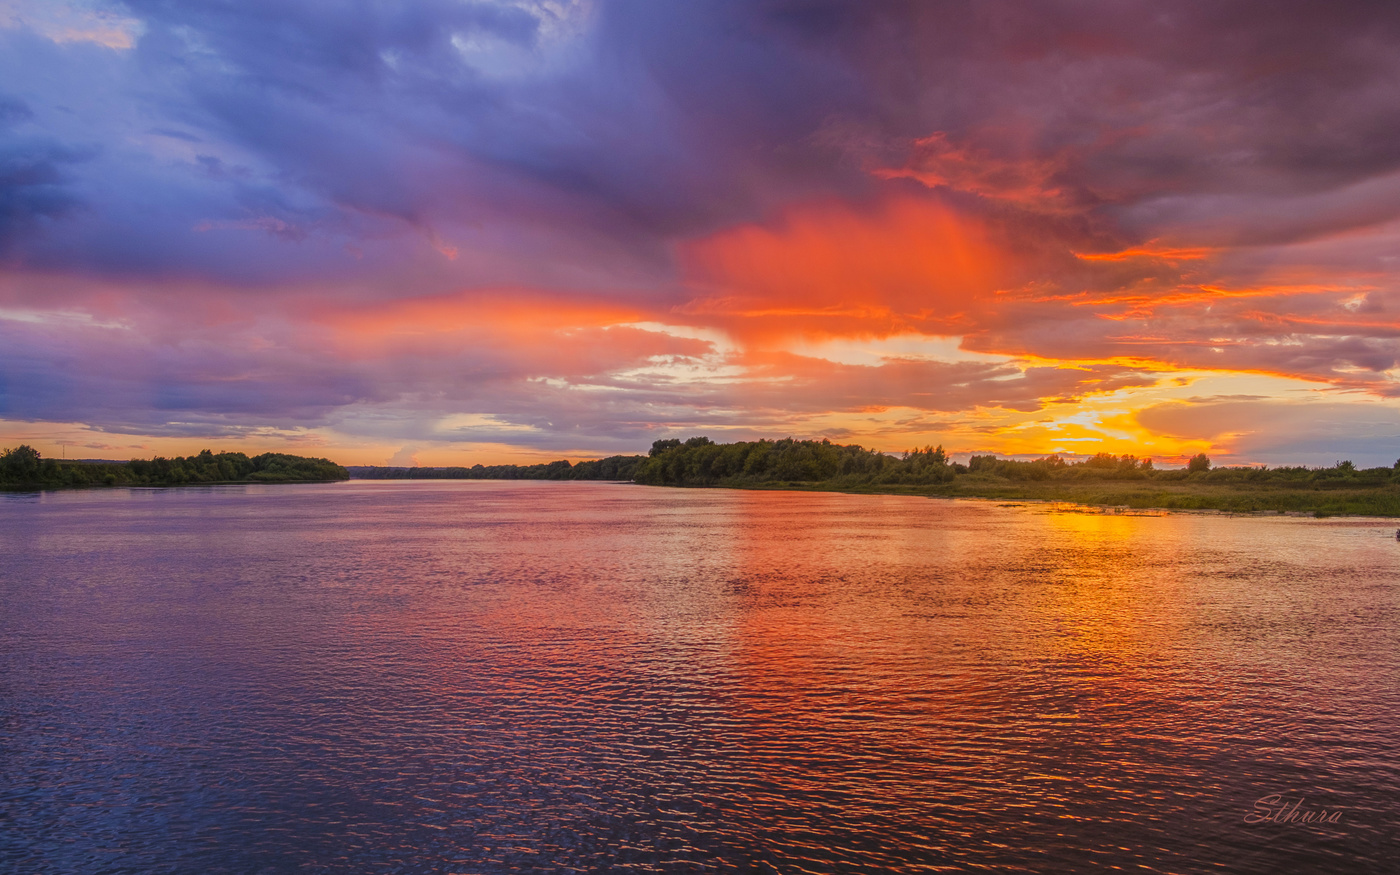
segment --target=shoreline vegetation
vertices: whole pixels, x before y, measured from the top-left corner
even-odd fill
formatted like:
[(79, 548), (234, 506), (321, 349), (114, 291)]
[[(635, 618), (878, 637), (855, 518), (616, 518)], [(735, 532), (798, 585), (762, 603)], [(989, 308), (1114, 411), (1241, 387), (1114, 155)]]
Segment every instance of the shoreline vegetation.
[(330, 482), (348, 480), (350, 475), (346, 469), (330, 461), (276, 453), (265, 453), (251, 458), (242, 453), (213, 453), (207, 449), (194, 456), (120, 462), (98, 462), (45, 459), (32, 447), (22, 445), (0, 452), (0, 490), (23, 491), (46, 489), (134, 486), (222, 485), (227, 484)]
[(897, 455), (825, 441), (783, 439), (719, 444), (706, 437), (655, 441), (648, 455), (620, 456), (574, 463), (565, 460), (524, 466), (419, 467), (341, 466), (327, 460), (272, 453), (249, 457), (241, 453), (201, 453), (195, 456), (114, 463), (44, 460), (29, 446), (0, 452), (0, 490), (100, 487), (334, 481), (350, 479), (383, 480), (469, 479), (633, 482), (646, 485), (700, 488), (773, 489), (1065, 503), (1113, 508), (1400, 517), (1400, 467), (1360, 469), (1347, 460), (1330, 467), (1214, 467), (1204, 453), (1192, 458), (1185, 469), (1157, 469), (1150, 459), (1103, 453), (1075, 462), (1053, 455), (1027, 461), (974, 454), (966, 464), (949, 460), (941, 447), (923, 447)]
[(619, 456), (574, 463), (563, 460), (526, 466), (502, 465), (459, 467), (413, 467), (347, 466), (351, 479), (380, 480), (431, 479), (545, 480), (582, 480), (624, 482), (634, 482), (640, 464), (649, 460), (647, 456)]
[(966, 464), (951, 461), (940, 447), (925, 447), (894, 456), (858, 446), (789, 439), (718, 444), (705, 437), (655, 442), (648, 456), (617, 456), (574, 464), (564, 461), (527, 466), (508, 465), (437, 468), (350, 467), (354, 479), (517, 479), (630, 481), (645, 485), (795, 490), (1066, 503), (1117, 508), (1400, 517), (1400, 461), (1392, 468), (1360, 469), (1347, 460), (1330, 467), (1280, 466), (1214, 467), (1203, 453), (1181, 469), (1157, 469), (1150, 459), (1102, 453), (1080, 461), (1068, 461), (1056, 455), (1025, 461), (974, 454)]

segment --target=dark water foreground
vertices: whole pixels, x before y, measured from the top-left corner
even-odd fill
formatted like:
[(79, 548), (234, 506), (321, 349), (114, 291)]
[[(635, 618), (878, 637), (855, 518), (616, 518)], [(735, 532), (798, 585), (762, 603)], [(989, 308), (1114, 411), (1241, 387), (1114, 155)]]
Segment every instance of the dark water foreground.
[[(0, 872), (987, 871), (1400, 872), (1400, 548), (1391, 522), (1284, 518), (1097, 515), (893, 496), (681, 490), (602, 484), (423, 482), (0, 495)], [(1289, 820), (1325, 812), (1335, 823)]]

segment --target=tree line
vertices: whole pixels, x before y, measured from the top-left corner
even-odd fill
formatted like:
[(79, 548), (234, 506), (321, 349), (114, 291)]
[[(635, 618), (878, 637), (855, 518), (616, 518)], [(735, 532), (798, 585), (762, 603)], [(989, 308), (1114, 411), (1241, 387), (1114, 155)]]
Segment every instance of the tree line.
[(387, 480), (449, 479), (630, 481), (650, 485), (683, 486), (753, 486), (791, 484), (818, 485), (833, 488), (931, 487), (958, 482), (1046, 481), (1070, 483), (1104, 481), (1188, 482), (1237, 486), (1346, 487), (1361, 488), (1400, 483), (1400, 467), (1360, 469), (1347, 460), (1330, 467), (1280, 466), (1213, 467), (1206, 454), (1195, 455), (1183, 469), (1158, 469), (1150, 458), (1102, 453), (1079, 460), (1068, 460), (1054, 454), (1029, 461), (974, 454), (965, 464), (950, 460), (941, 446), (925, 446), (894, 455), (855, 445), (789, 438), (720, 444), (704, 436), (655, 441), (648, 455), (616, 456), (574, 463), (565, 460), (529, 465), (474, 465), (470, 467), (422, 467), (340, 466), (330, 461), (268, 452), (251, 458), (244, 454), (204, 451), (194, 456), (109, 463), (45, 460), (29, 445), (0, 452), (0, 488), (50, 488), (92, 486), (161, 486), (203, 483), (298, 482), (356, 479)]
[(825, 485), (835, 488), (919, 487), (967, 481), (1184, 481), (1221, 484), (1329, 485), (1363, 487), (1400, 481), (1400, 460), (1394, 468), (1357, 469), (1349, 460), (1328, 468), (1247, 466), (1243, 467), (1214, 467), (1205, 453), (1192, 457), (1184, 469), (1158, 469), (1150, 458), (1104, 453), (1073, 461), (1054, 454), (1031, 460), (1004, 459), (993, 455), (974, 455), (965, 463), (951, 461), (941, 446), (925, 446), (894, 455), (855, 445), (843, 445), (824, 440), (763, 440), (722, 444), (702, 436), (655, 441), (647, 456), (616, 456), (573, 464), (565, 460), (531, 465), (476, 465), (469, 467), (402, 467), (350, 466), (353, 479), (611, 480), (670, 486), (747, 486), (788, 483)]
[(251, 457), (239, 452), (215, 454), (207, 449), (194, 456), (131, 461), (123, 463), (97, 463), (44, 459), (38, 451), (26, 444), (0, 452), (0, 488), (15, 489), (112, 486), (169, 486), (193, 484), (345, 481), (350, 476), (345, 468), (323, 458), (310, 458), (278, 453), (266, 453)]
[(638, 465), (648, 457), (618, 455), (600, 459), (574, 463), (564, 460), (525, 466), (511, 465), (474, 465), (470, 467), (416, 467), (350, 466), (348, 470), (352, 478), (376, 480), (429, 479), (553, 480), (633, 481)]
[(962, 479), (1024, 481), (1183, 481), (1237, 485), (1344, 486), (1361, 487), (1400, 483), (1400, 461), (1390, 468), (1359, 469), (1349, 460), (1324, 468), (1251, 466), (1213, 467), (1208, 456), (1198, 453), (1182, 469), (1158, 469), (1150, 458), (1102, 453), (1074, 462), (1055, 454), (1032, 460), (1003, 459), (993, 455), (973, 455), (966, 464), (951, 461), (941, 446), (910, 449), (897, 457), (855, 445), (838, 445), (825, 440), (765, 440), (719, 444), (704, 436), (689, 439), (656, 441), (648, 458), (638, 466), (634, 479), (640, 483), (677, 486), (741, 486), (780, 483), (819, 483), (838, 488), (897, 486), (932, 486)]

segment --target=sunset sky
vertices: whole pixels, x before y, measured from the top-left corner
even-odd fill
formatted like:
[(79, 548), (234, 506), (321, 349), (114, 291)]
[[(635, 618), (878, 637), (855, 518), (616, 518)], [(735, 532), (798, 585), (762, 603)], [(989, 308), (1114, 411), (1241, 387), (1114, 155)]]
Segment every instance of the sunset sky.
[(221, 450), (294, 452), (354, 464), (473, 464), (645, 452), (657, 438), (824, 438), (892, 451), (936, 443), (958, 453), (1132, 452), (1172, 464), (1204, 450), (1218, 463), (1393, 465), (1400, 444), (1400, 4), (1253, 2), (722, 2), (191, 0), (0, 0), (0, 447), (30, 442), (47, 456), (120, 459)]

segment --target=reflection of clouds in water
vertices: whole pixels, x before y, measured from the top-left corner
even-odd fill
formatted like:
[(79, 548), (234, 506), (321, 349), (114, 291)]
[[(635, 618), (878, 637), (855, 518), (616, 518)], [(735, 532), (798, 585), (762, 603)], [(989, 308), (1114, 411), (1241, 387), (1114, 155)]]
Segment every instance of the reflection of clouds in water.
[[(27, 648), (0, 652), (10, 716), (0, 777), (22, 791), (0, 799), (12, 860), (85, 859), (98, 848), (116, 865), (212, 870), (409, 860), (408, 871), (622, 866), (905, 870), (939, 860), (998, 869), (1075, 870), (1101, 863), (1195, 870), (1238, 848), (1240, 813), (1279, 787), (1308, 787), (1309, 804), (1380, 811), (1393, 795), (1396, 632), (1389, 596), (1396, 554), (1390, 526), (1367, 520), (1063, 513), (1050, 506), (883, 496), (649, 488), (618, 484), (467, 481), (64, 493), (20, 504), (0, 501), (0, 549), (7, 557), (4, 628)], [(1342, 856), (1362, 868), (1395, 854), (1390, 831), (1349, 830), (1343, 847), (1308, 831), (1271, 834), (1251, 852), (1267, 866), (1321, 866)]]

